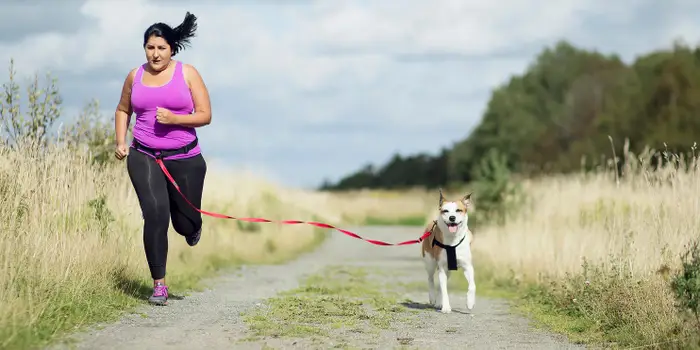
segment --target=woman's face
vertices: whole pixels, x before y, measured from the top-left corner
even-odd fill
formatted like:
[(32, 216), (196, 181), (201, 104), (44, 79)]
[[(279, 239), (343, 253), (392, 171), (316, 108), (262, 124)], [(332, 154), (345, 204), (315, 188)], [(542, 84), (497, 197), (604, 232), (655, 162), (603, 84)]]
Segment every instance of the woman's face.
[(170, 46), (164, 38), (155, 36), (151, 36), (144, 47), (148, 63), (153, 70), (158, 71), (164, 70), (168, 65), (170, 63), (172, 51)]

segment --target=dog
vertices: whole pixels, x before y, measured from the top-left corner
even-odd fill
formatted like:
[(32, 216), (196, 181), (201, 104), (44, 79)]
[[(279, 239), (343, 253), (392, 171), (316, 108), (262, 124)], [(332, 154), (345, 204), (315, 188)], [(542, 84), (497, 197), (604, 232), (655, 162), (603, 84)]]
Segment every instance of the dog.
[[(452, 309), (448, 296), (447, 283), (451, 271), (461, 268), (468, 283), (467, 298), (467, 307), (470, 311), (474, 307), (476, 287), (474, 277), (474, 268), (472, 262), (471, 245), (474, 237), (468, 226), (468, 217), (467, 210), (472, 208), (471, 192), (458, 200), (448, 200), (443, 195), (442, 189), (439, 189), (439, 214), (425, 232), (431, 231), (429, 236), (423, 241), (421, 253), (428, 278), (429, 303), (444, 313), (450, 313)], [(434, 277), (436, 270), (438, 277), (438, 287), (436, 291)]]

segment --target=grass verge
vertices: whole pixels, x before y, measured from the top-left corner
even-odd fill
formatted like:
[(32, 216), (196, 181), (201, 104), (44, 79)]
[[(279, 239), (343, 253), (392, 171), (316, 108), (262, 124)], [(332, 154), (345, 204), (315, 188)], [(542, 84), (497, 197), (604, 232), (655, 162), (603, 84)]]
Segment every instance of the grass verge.
[(348, 343), (353, 334), (377, 333), (381, 330), (390, 328), (393, 322), (400, 320), (408, 310), (398, 303), (398, 295), (380, 282), (370, 279), (367, 271), (361, 268), (329, 267), (320, 273), (308, 277), (298, 288), (281, 293), (276, 297), (268, 299), (262, 307), (255, 309), (244, 315), (244, 320), (249, 326), (252, 333), (248, 340), (257, 340), (263, 337), (305, 338), (314, 341), (325, 341), (329, 339), (337, 341), (342, 345)]

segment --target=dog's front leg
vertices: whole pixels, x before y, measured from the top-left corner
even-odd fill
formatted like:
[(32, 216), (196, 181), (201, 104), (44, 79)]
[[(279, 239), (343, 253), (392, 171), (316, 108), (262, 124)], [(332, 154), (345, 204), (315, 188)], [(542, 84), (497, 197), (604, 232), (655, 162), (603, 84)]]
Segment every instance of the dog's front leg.
[(447, 273), (442, 267), (438, 267), (438, 276), (440, 291), (439, 290), (441, 309), (441, 313), (451, 313), (451, 308), (448, 296), (447, 287), (447, 282), (448, 278)]
[(425, 263), (425, 268), (427, 275), (428, 288), (429, 304), (433, 306), (437, 305), (435, 288), (434, 277), (437, 265), (435, 261), (428, 257), (426, 257), (424, 261)]
[(465, 279), (468, 281), (467, 302), (467, 307), (469, 310), (473, 309), (475, 302), (475, 295), (476, 287), (475, 282), (474, 269), (473, 264), (470, 262), (463, 267)]

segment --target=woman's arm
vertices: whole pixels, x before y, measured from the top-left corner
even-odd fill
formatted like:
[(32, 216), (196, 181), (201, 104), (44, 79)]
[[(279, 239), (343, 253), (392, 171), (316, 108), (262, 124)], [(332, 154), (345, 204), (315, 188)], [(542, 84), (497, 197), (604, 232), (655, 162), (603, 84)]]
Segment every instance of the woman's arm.
[(200, 127), (210, 124), (211, 120), (211, 105), (208, 90), (199, 72), (191, 64), (183, 64), (183, 70), (185, 78), (190, 88), (191, 94), (193, 99), (195, 112), (193, 114), (183, 115), (176, 115), (176, 123), (184, 126), (193, 127)]
[(133, 112), (131, 104), (131, 91), (134, 77), (137, 69), (133, 69), (127, 76), (123, 85), (120, 100), (115, 112), (115, 144), (120, 145), (126, 143), (126, 137), (129, 119)]

